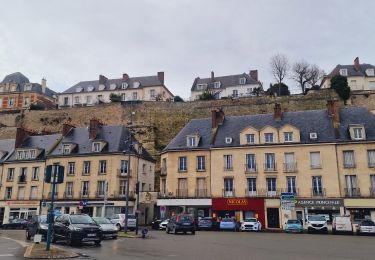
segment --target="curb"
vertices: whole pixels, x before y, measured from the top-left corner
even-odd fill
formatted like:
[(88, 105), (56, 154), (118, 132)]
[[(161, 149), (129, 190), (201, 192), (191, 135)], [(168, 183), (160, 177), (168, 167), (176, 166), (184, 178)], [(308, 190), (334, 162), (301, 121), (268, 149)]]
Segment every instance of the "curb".
[(78, 254), (71, 251), (64, 250), (60, 248), (56, 247), (51, 247), (51, 249), (60, 250), (57, 252), (52, 253), (51, 251), (48, 252), (43, 249), (36, 249), (34, 252), (35, 246), (37, 244), (32, 244), (26, 248), (26, 250), (24, 254), (24, 258), (31, 259), (62, 259), (75, 258), (79, 256)]

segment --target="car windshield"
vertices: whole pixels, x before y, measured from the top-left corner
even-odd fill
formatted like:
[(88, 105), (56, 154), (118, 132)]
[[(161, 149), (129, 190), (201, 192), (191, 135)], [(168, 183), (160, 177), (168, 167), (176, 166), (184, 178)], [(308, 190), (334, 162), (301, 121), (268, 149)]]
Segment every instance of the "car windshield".
[(39, 219), (40, 223), (47, 223), (47, 216), (46, 215), (42, 215), (38, 217), (40, 218)]
[(94, 217), (96, 218), (92, 218), (94, 219), (96, 223), (101, 224), (112, 224), (110, 220), (106, 218), (100, 217)]
[(309, 221), (326, 221), (326, 218), (323, 216), (315, 215), (310, 216), (308, 217)]
[(90, 216), (86, 215), (71, 215), (70, 217), (72, 225), (73, 224), (92, 224), (96, 223), (94, 221)]
[(235, 221), (231, 218), (226, 218), (222, 219), (222, 222), (233, 222)]
[(251, 218), (249, 219), (245, 219), (245, 222), (257, 222), (257, 219)]
[(203, 218), (199, 221), (210, 222), (213, 220), (210, 218)]
[(288, 220), (287, 223), (290, 224), (301, 224), (299, 220)]
[(129, 219), (135, 219), (136, 218), (135, 215), (130, 215), (129, 213), (128, 218)]
[(180, 221), (186, 221), (184, 222), (188, 221), (192, 221), (192, 217), (188, 215), (181, 215), (180, 217)]
[(362, 221), (361, 224), (361, 226), (375, 226), (375, 223), (373, 221), (367, 220), (366, 221)]

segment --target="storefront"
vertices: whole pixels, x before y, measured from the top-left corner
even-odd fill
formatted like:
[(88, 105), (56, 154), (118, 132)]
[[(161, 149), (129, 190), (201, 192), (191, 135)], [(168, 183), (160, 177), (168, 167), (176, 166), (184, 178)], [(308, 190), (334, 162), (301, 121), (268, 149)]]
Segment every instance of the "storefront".
[(353, 220), (355, 221), (359, 221), (365, 219), (370, 219), (374, 221), (375, 221), (375, 199), (368, 199), (353, 198), (349, 199), (345, 199), (344, 202), (345, 208), (345, 212), (347, 215), (351, 215)]
[(250, 218), (255, 217), (261, 222), (263, 227), (265, 227), (265, 212), (264, 199), (256, 198), (213, 198), (212, 201), (212, 216), (218, 218), (218, 219), (226, 217), (235, 217), (237, 221), (242, 221), (246, 218)]
[(324, 215), (326, 218), (328, 223), (332, 223), (333, 217), (337, 215), (343, 215), (344, 211), (344, 203), (343, 199), (296, 199), (295, 210), (293, 216), (294, 217), (301, 220), (306, 221), (308, 215)]
[(161, 219), (165, 219), (170, 217), (175, 214), (186, 213), (194, 215), (195, 218), (207, 217), (211, 216), (211, 212), (212, 200), (210, 199), (158, 199), (157, 202), (158, 213), (159, 213), (157, 217)]
[(0, 210), (0, 215), (2, 215), (3, 216), (2, 221), (3, 219), (3, 223), (9, 223), (10, 220), (17, 219), (31, 219), (31, 218), (39, 213), (39, 201), (6, 201), (4, 206), (5, 207)]

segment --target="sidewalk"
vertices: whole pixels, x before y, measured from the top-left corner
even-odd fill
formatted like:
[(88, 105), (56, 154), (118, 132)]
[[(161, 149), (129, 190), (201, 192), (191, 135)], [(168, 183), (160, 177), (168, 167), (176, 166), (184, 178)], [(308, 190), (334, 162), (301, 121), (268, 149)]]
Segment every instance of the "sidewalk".
[(45, 251), (46, 245), (47, 244), (43, 243), (39, 243), (41, 244), (33, 244), (27, 247), (24, 257), (30, 259), (57, 259), (74, 258), (79, 256), (79, 255), (71, 251), (66, 250), (52, 245), (50, 251)]

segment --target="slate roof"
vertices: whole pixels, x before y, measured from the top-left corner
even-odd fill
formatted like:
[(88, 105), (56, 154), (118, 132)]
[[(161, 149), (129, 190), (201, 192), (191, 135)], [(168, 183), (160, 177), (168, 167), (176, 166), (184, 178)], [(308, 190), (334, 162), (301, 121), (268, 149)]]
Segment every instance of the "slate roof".
[[(273, 114), (265, 114), (238, 116), (226, 116), (223, 124), (219, 126), (214, 144), (210, 144), (212, 130), (211, 127), (211, 118), (191, 120), (167, 146), (163, 151), (164, 152), (171, 150), (202, 149), (225, 147), (236, 147), (241, 146), (239, 138), (241, 131), (248, 127), (252, 127), (258, 130), (268, 126), (279, 128), (287, 124), (294, 126), (300, 130), (301, 138), (301, 143), (316, 143), (339, 142), (346, 142), (351, 141), (348, 131), (349, 124), (363, 124), (366, 132), (366, 140), (375, 141), (375, 116), (365, 108), (359, 107), (350, 107), (340, 109), (340, 126), (339, 128), (340, 138), (336, 140), (335, 132), (333, 127), (332, 118), (327, 116), (327, 109), (292, 112), (282, 112), (282, 121), (276, 121)], [(197, 148), (187, 148), (186, 135), (199, 134), (201, 139)], [(317, 133), (319, 139), (310, 141), (309, 134), (313, 132)], [(232, 137), (233, 140), (231, 144), (225, 144), (225, 137)]]
[[(88, 128), (72, 128), (66, 136), (62, 140), (50, 155), (51, 156), (71, 156), (72, 154), (83, 155), (97, 154), (110, 153), (121, 153), (124, 151), (128, 151), (129, 147), (129, 142), (126, 142), (129, 136), (129, 130), (122, 125), (112, 125), (110, 126), (102, 126), (99, 130), (95, 139), (90, 141)], [(62, 155), (62, 149), (63, 145), (68, 143), (72, 143), (76, 144), (76, 149), (69, 155)], [(103, 141), (107, 143), (102, 152), (98, 153), (92, 151), (92, 146), (94, 141)], [(151, 155), (143, 148), (140, 156), (146, 160), (154, 161)], [(131, 154), (135, 154), (134, 149)]]
[[(5, 77), (1, 83), (16, 83), (17, 87), (16, 91), (19, 92), (27, 92), (27, 91), (40, 93), (46, 95), (50, 97), (54, 97), (52, 96), (57, 94), (55, 92), (47, 87), (46, 86), (45, 93), (43, 93), (41, 84), (35, 83), (30, 83), (29, 79), (21, 73), (20, 72), (16, 72), (5, 76)], [(31, 90), (25, 90), (25, 87), (30, 84), (31, 84)]]
[(199, 77), (195, 79), (192, 86), (191, 91), (201, 91), (196, 89), (197, 85), (200, 84), (207, 84), (209, 88), (213, 88), (214, 84), (214, 82), (221, 82), (220, 90), (221, 89), (222, 89), (233, 86), (238, 86), (239, 84), (239, 79), (242, 78), (246, 78), (246, 80), (245, 85), (250, 84), (260, 84), (260, 82), (255, 80), (245, 73), (241, 74), (224, 76), (216, 77), (215, 76), (213, 81), (211, 78), (199, 78)]
[[(76, 84), (63, 92), (61, 93), (66, 94), (73, 93), (77, 93), (76, 90), (77, 87), (82, 87), (83, 90), (80, 92), (111, 91), (110, 86), (112, 84), (116, 84), (116, 89), (113, 90), (116, 90), (121, 89), (122, 85), (123, 81), (124, 82), (128, 83), (128, 87), (125, 89), (138, 89), (146, 87), (157, 86), (162, 86), (164, 85), (160, 80), (158, 76), (157, 75), (155, 76), (132, 77), (125, 81), (121, 78), (117, 79), (109, 79), (106, 81), (105, 88), (104, 90), (99, 90), (99, 80), (86, 81), (82, 81)], [(140, 86), (136, 88), (133, 88), (133, 83), (135, 82), (139, 82)], [(93, 87), (93, 91), (88, 91), (89, 86)]]
[(0, 140), (0, 150), (2, 153), (2, 158), (0, 158), (0, 162), (2, 162), (4, 161), (6, 157), (10, 155), (14, 149), (15, 141), (15, 139), (2, 139), (4, 140)]
[[(20, 148), (37, 148), (42, 150), (43, 152), (36, 159), (45, 159), (46, 155), (51, 152), (51, 149), (53, 149), (57, 143), (61, 138), (61, 134), (53, 134), (51, 135), (47, 135), (29, 136), (25, 139)], [(6, 161), (13, 161), (17, 159), (16, 157), (17, 157), (15, 150)], [(35, 159), (29, 159), (30, 161), (35, 160)]]
[(328, 76), (331, 77), (340, 73), (340, 69), (347, 69), (348, 76), (359, 76), (374, 77), (372, 76), (368, 76), (366, 73), (366, 69), (374, 69), (375, 71), (375, 66), (370, 64), (360, 64), (360, 70), (356, 70), (354, 65), (341, 65), (339, 64), (334, 68)]

